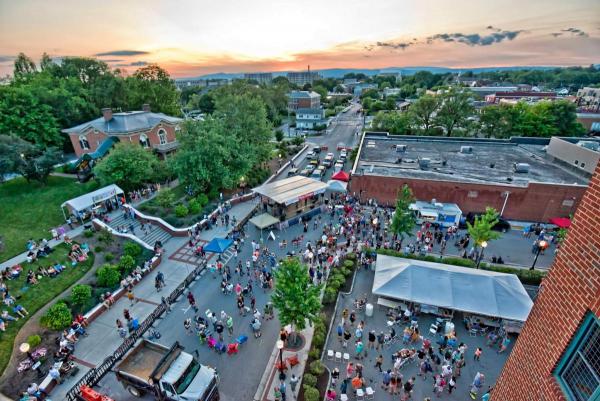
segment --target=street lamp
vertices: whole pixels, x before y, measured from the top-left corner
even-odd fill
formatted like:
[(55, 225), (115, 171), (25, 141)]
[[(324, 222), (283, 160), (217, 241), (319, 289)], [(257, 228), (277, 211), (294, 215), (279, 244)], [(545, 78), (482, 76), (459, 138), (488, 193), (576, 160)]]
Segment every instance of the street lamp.
[(279, 351), (279, 364), (280, 380), (283, 380), (282, 377), (285, 377), (283, 363), (283, 355), (284, 341), (280, 339), (276, 341), (276, 346)]
[(486, 241), (482, 241), (480, 245), (481, 247), (481, 249), (478, 256), (476, 267), (478, 269), (479, 267), (483, 256), (484, 250), (487, 246), (488, 244)]
[(537, 261), (540, 253), (544, 250), (549, 246), (548, 242), (544, 240), (540, 240), (538, 244), (535, 258), (531, 267), (530, 270), (534, 270)]

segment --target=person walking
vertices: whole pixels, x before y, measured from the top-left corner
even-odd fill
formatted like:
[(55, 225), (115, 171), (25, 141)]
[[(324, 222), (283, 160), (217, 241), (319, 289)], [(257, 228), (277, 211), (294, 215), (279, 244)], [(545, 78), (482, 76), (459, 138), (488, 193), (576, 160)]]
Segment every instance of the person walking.
[(191, 291), (188, 291), (187, 296), (188, 302), (195, 312), (198, 312), (198, 309), (196, 305), (196, 301)]
[(355, 349), (355, 356), (358, 360), (362, 359), (362, 352), (364, 348), (363, 342), (359, 340), (356, 342)]
[(476, 399), (478, 391), (483, 385), (485, 378), (484, 374), (477, 372), (474, 378), (469, 394), (472, 399)]
[(224, 326), (221, 320), (218, 320), (215, 327), (215, 331), (216, 331), (218, 335), (219, 341), (223, 342), (223, 336)]
[(474, 359), (475, 361), (479, 361), (482, 353), (482, 348), (478, 347), (474, 352)]
[(127, 293), (127, 298), (129, 299), (131, 307), (132, 306), (133, 306), (135, 302), (135, 297), (132, 291), (131, 287), (129, 287)]
[(382, 369), (383, 359), (383, 355), (380, 354), (380, 355), (376, 357), (376, 362), (374, 367), (378, 369), (379, 369), (380, 373), (383, 372)]
[(230, 337), (233, 336), (233, 324), (234, 324), (232, 316), (227, 316), (226, 321), (227, 330)]
[(456, 386), (456, 378), (457, 377), (453, 376), (449, 379), (448, 384), (448, 386), (449, 394), (452, 394), (452, 392)]
[(191, 318), (188, 318), (184, 320), (184, 328), (186, 332), (187, 336), (188, 335), (194, 334), (192, 332), (192, 323)]
[(290, 385), (291, 391), (293, 396), (295, 396), (296, 388), (299, 382), (299, 378), (294, 375), (296, 374), (292, 374), (290, 380)]

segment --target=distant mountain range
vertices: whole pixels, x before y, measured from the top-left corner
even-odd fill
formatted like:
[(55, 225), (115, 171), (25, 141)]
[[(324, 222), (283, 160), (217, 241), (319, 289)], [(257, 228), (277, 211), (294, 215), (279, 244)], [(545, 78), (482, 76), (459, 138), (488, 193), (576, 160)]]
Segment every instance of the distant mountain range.
[[(420, 71), (428, 71), (432, 73), (454, 73), (470, 71), (475, 73), (493, 71), (504, 71), (532, 69), (539, 70), (544, 70), (556, 68), (556, 66), (519, 66), (497, 67), (454, 68), (425, 66), (415, 66), (413, 67), (390, 67), (378, 69), (355, 69), (351, 68), (347, 69), (337, 68), (317, 70), (312, 70), (320, 73), (324, 78), (340, 78), (349, 73), (362, 73), (368, 76), (372, 76), (382, 73), (400, 73), (404, 75), (412, 75)], [(179, 78), (176, 80), (203, 79), (229, 79), (242, 78), (245, 73), (213, 73), (195, 77)], [(272, 73), (274, 77), (281, 76), (285, 76), (289, 71), (276, 71)]]

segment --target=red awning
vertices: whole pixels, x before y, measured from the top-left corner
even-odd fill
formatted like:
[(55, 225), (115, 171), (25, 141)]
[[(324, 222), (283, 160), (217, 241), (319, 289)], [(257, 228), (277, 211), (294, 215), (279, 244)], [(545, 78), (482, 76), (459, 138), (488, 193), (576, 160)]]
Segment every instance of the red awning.
[(571, 220), (568, 218), (552, 218), (548, 220), (550, 223), (555, 225), (559, 227), (560, 228), (569, 228), (571, 224)]
[(332, 175), (331, 179), (336, 180), (347, 182), (348, 182), (350, 177), (348, 173), (347, 173), (342, 170), (340, 170), (340, 171)]

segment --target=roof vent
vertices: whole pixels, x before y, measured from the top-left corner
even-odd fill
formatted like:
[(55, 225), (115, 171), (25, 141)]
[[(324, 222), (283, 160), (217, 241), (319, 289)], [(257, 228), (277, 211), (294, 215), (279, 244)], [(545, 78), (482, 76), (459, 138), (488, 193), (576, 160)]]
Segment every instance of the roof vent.
[(418, 161), (421, 169), (427, 169), (429, 166), (431, 160), (429, 159), (431, 158), (420, 158)]
[(514, 163), (514, 171), (517, 173), (528, 173), (530, 168), (530, 165), (527, 163)]
[(396, 151), (399, 152), (406, 152), (407, 148), (407, 145), (403, 144), (399, 144), (401, 145), (396, 145)]
[(460, 151), (460, 153), (467, 154), (472, 154), (473, 152), (473, 147), (471, 146), (461, 146)]

